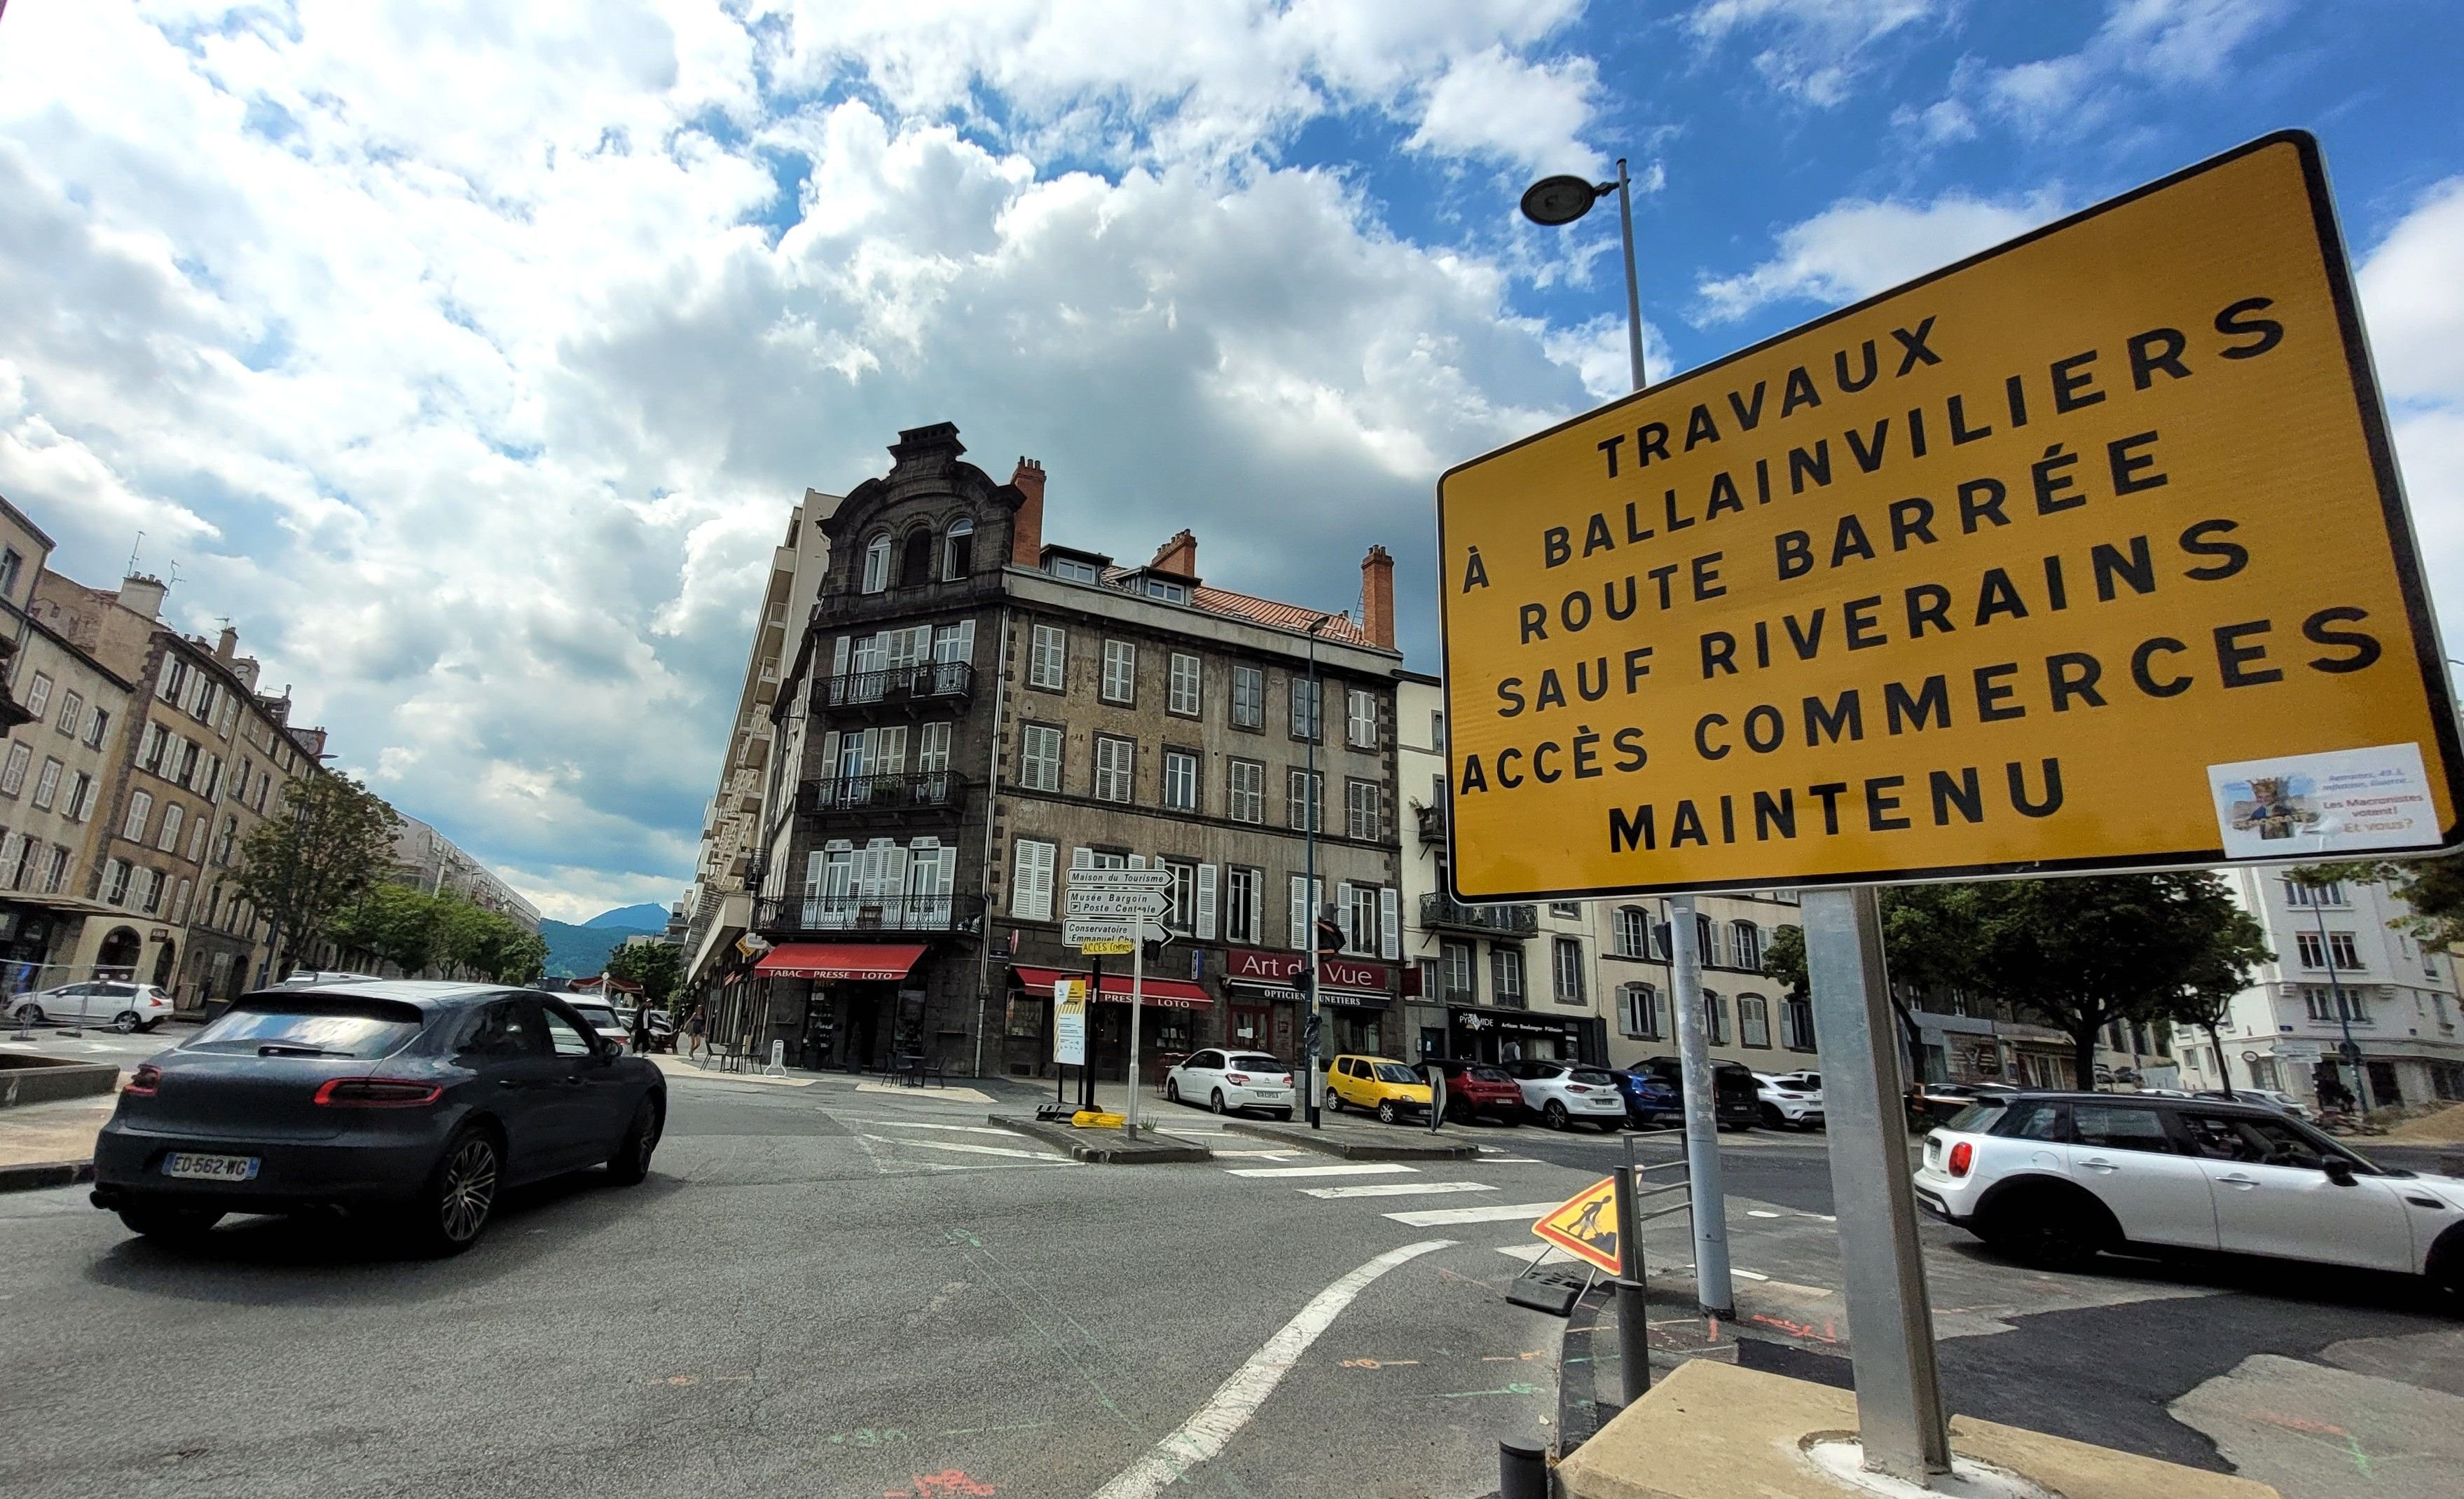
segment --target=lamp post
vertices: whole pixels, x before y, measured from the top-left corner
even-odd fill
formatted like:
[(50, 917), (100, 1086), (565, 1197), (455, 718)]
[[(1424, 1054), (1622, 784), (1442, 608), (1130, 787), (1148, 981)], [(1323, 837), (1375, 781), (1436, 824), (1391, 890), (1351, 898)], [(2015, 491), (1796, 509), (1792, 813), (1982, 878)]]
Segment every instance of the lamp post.
[(1618, 195), (1628, 318), (1628, 342), (1633, 387), (1639, 391), (1647, 385), (1639, 298), (1639, 286), (1632, 222), (1630, 183), (1626, 158), (1617, 160), (1617, 176), (1614, 182), (1594, 184), (1584, 177), (1566, 175), (1544, 178), (1526, 189), (1521, 199), (1521, 211), (1533, 222), (1551, 228), (1571, 224), (1584, 216), (1598, 199), (1614, 191)]
[(1323, 808), (1323, 797), (1319, 786), (1317, 747), (1324, 717), (1315, 649), (1318, 632), (1333, 619), (1331, 615), (1320, 615), (1307, 630), (1310, 715), (1307, 753), (1307, 775), (1309, 793), (1309, 813), (1305, 826), (1305, 862), (1304, 907), (1308, 930), (1296, 935), (1303, 948), (1306, 1006), (1304, 1017), (1304, 1081), (1308, 1122), (1312, 1129), (1323, 1129), (1318, 1076), (1320, 1047), (1319, 960), (1317, 928), (1320, 917), (1316, 866), (1317, 830)]
[(2353, 1096), (2365, 1116), (2372, 1110), (2371, 1091), (2359, 1046), (2352, 1033), (2351, 1012), (2339, 979), (2334, 951), (2324, 920), (2323, 907), (2326, 886), (2308, 885), (2321, 954), (2343, 1035), (2340, 1057), (2352, 1071), (2354, 1079)]

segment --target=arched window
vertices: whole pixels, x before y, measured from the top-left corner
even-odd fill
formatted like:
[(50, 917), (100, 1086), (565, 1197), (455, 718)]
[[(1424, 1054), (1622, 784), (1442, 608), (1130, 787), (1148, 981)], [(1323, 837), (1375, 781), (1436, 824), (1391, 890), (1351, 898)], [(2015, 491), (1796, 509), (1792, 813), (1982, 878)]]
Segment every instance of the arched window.
[(935, 542), (930, 529), (919, 528), (907, 536), (902, 548), (897, 582), (899, 587), (918, 586), (930, 582)]
[(1629, 1038), (1655, 1040), (1665, 1039), (1665, 1029), (1662, 999), (1652, 984), (1637, 982), (1622, 985), (1619, 990), (1619, 1015), (1622, 1034)]
[(943, 550), (942, 578), (953, 581), (964, 578), (972, 572), (972, 540), (975, 528), (972, 519), (962, 518), (954, 521), (946, 534)]
[(1616, 914), (1615, 950), (1618, 957), (1645, 958), (1650, 956), (1649, 921), (1646, 911), (1639, 907), (1620, 907)]
[(1768, 1002), (1762, 995), (1739, 995), (1737, 1003), (1740, 1042), (1746, 1047), (1767, 1048), (1771, 1047)]
[(1749, 920), (1739, 920), (1732, 924), (1732, 936), (1734, 966), (1741, 969), (1759, 972), (1762, 959), (1762, 939), (1758, 927)]
[(1815, 1049), (1815, 1035), (1810, 1000), (1791, 997), (1782, 1001), (1783, 1045), (1791, 1050), (1809, 1051)]
[(1706, 1041), (1711, 1046), (1725, 1046), (1729, 1044), (1728, 1007), (1727, 1000), (1718, 993), (1705, 989), (1703, 997)]
[(887, 535), (877, 535), (868, 542), (864, 554), (861, 591), (868, 594), (881, 593), (888, 587), (890, 575), (891, 540)]

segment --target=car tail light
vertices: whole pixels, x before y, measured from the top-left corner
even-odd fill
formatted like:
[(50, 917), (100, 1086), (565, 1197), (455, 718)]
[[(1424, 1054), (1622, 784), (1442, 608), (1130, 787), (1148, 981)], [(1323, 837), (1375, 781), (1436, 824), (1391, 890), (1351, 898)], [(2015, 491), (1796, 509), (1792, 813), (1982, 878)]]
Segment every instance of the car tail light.
[(1948, 1173), (1954, 1177), (1965, 1177), (1971, 1168), (1974, 1151), (1972, 1142), (1961, 1141), (1953, 1144), (1948, 1157)]
[(1588, 1093), (1593, 1091), (1591, 1087), (1584, 1085), (1570, 1085), (1566, 1086), (1569, 1092), (1579, 1094)]
[(122, 1089), (123, 1093), (138, 1096), (155, 1096), (158, 1091), (161, 1078), (161, 1069), (153, 1064), (144, 1064), (137, 1068), (131, 1079)]
[(442, 1095), (442, 1086), (421, 1082), (361, 1077), (329, 1079), (317, 1090), (313, 1100), (316, 1105), (330, 1107), (393, 1108), (416, 1107), (433, 1103)]
[(1246, 1074), (1235, 1073), (1226, 1073), (1226, 1080), (1236, 1086), (1246, 1086), (1250, 1080)]

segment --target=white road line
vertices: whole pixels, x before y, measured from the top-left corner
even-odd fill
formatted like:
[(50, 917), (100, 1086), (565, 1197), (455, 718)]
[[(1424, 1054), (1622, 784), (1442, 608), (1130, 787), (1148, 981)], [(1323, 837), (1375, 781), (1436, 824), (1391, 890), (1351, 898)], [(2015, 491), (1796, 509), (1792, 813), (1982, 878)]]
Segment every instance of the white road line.
[(1299, 1150), (1217, 1150), (1213, 1153), (1217, 1157), (1235, 1158), (1257, 1158), (1288, 1159), (1300, 1155)]
[(1135, 1463), (1095, 1492), (1092, 1499), (1149, 1499), (1220, 1453), (1255, 1414), (1288, 1371), (1345, 1309), (1373, 1283), (1391, 1270), (1427, 1253), (1453, 1246), (1455, 1241), (1432, 1240), (1405, 1245), (1373, 1259), (1322, 1290), (1217, 1389), (1203, 1406)]
[(1535, 1157), (1527, 1157), (1507, 1156), (1480, 1157), (1479, 1163), (1483, 1165), (1515, 1163), (1546, 1163)]
[(1531, 1264), (1545, 1264), (1576, 1263), (1576, 1258), (1552, 1245), (1536, 1245), (1501, 1246), (1495, 1251), (1511, 1258)]
[(1731, 1266), (1730, 1273), (1735, 1276), (1760, 1282), (1767, 1282), (1772, 1279), (1770, 1275)]
[(1401, 1163), (1357, 1163), (1342, 1165), (1232, 1169), (1226, 1174), (1241, 1178), (1291, 1178), (1409, 1174), (1417, 1172), (1417, 1168)]
[(1016, 1132), (986, 1126), (963, 1126), (891, 1119), (875, 1119), (864, 1121), (884, 1126), (984, 1135), (1016, 1138)]
[(1331, 1187), (1301, 1188), (1302, 1194), (1324, 1200), (1364, 1197), (1379, 1197), (1495, 1191), (1491, 1184), (1470, 1181), (1446, 1181), (1442, 1182), (1391, 1182)]
[(920, 1148), (950, 1152), (1050, 1161), (1056, 1158), (1047, 1151), (1011, 1149), (949, 1142), (888, 1137), (867, 1135), (864, 1138), (879, 1143), (892, 1143), (911, 1148)]
[(1785, 1215), (1774, 1211), (1756, 1209), (1749, 1209), (1747, 1216), (1759, 1219), (1779, 1219)]
[(1560, 1201), (1449, 1209), (1433, 1209), (1388, 1213), (1381, 1216), (1408, 1226), (1424, 1227), (1510, 1221), (1518, 1219), (1533, 1221), (1563, 1205)]

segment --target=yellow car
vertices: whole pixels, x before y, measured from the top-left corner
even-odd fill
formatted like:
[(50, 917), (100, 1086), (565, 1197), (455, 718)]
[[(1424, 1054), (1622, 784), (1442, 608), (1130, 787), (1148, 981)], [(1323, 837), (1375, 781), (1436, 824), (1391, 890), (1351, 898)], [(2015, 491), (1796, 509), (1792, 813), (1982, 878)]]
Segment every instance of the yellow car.
[(1330, 1112), (1340, 1113), (1347, 1105), (1374, 1111), (1381, 1122), (1394, 1123), (1410, 1114), (1425, 1115), (1432, 1099), (1431, 1089), (1411, 1067), (1394, 1059), (1360, 1055), (1340, 1055), (1329, 1064), (1325, 1103)]

